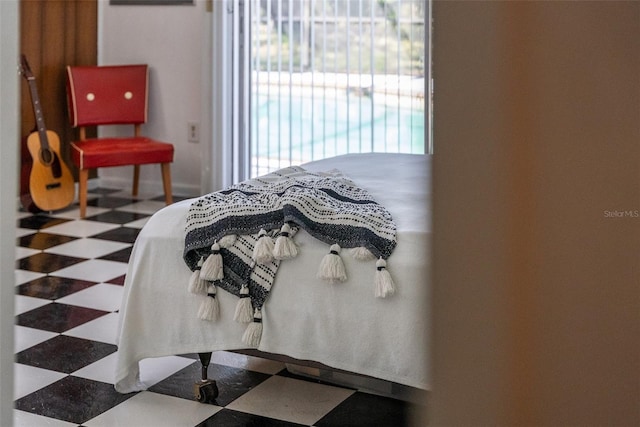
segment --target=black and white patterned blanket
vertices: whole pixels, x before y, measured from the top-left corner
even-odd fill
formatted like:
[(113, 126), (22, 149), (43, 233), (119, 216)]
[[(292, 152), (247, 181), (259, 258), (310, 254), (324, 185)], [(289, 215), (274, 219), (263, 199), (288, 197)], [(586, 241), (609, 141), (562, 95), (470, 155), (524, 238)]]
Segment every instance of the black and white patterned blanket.
[(197, 270), (199, 260), (207, 257), (213, 244), (222, 241), (225, 236), (236, 236), (231, 245), (220, 244), (224, 268), (224, 279), (215, 281), (215, 285), (239, 297), (242, 284), (248, 286), (253, 307), (260, 310), (268, 295), (281, 261), (275, 260), (262, 264), (252, 261), (252, 251), (257, 242), (259, 230), (265, 230), (275, 239), (284, 223), (291, 225), (292, 236), (299, 227), (315, 238), (329, 245), (337, 244), (342, 248), (365, 248), (376, 258), (388, 259), (396, 245), (396, 227), (389, 212), (371, 198), (368, 192), (338, 172), (312, 173), (300, 167), (288, 167), (261, 177), (236, 184), (225, 190), (212, 193), (202, 197), (192, 203), (187, 216), (184, 259), (191, 271)]

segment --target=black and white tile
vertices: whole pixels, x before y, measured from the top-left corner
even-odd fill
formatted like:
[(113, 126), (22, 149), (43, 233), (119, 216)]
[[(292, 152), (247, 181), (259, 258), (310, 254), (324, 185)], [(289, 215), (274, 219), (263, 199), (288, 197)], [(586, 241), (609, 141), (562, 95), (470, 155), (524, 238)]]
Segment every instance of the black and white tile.
[(178, 355), (142, 360), (141, 365), (141, 380), (150, 386), (147, 391), (125, 394), (116, 393), (113, 383), (117, 352), (116, 337), (119, 310), (128, 260), (137, 235), (151, 215), (164, 206), (162, 196), (134, 198), (118, 190), (99, 189), (92, 191), (85, 219), (80, 219), (77, 204), (59, 212), (32, 214), (19, 211), (16, 229), (16, 270), (14, 426), (18, 426), (252, 426), (408, 426), (413, 413), (421, 408), (424, 400), (424, 392), (410, 391), (417, 398), (408, 400), (368, 393), (292, 373), (281, 362), (228, 352), (213, 353), (208, 376), (217, 381), (220, 393), (213, 404), (200, 404), (193, 399), (193, 384), (201, 376), (201, 365), (196, 355)]

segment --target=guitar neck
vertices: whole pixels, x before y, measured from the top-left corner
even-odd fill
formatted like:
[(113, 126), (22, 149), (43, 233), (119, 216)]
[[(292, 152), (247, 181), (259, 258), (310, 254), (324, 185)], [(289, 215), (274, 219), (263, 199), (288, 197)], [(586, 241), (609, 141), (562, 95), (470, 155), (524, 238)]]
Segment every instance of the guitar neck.
[(48, 141), (44, 119), (37, 89), (37, 85), (34, 77), (28, 77), (27, 79), (28, 81), (33, 107), (37, 130), (39, 134), (42, 149), (48, 150), (49, 146)]

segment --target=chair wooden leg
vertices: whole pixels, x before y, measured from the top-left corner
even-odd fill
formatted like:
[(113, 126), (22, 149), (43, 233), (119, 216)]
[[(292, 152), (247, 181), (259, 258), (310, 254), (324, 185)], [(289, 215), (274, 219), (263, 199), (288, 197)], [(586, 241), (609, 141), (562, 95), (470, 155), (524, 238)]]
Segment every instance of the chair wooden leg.
[(171, 183), (170, 163), (162, 163), (161, 165), (163, 185), (165, 196), (165, 201), (168, 206), (173, 203)]
[(134, 165), (133, 183), (132, 190), (132, 195), (137, 197), (138, 193), (139, 183), (140, 165)]
[(79, 171), (79, 178), (78, 187), (79, 191), (78, 193), (80, 209), (80, 218), (84, 218), (86, 214), (87, 198), (87, 191), (89, 171), (88, 169), (83, 169)]

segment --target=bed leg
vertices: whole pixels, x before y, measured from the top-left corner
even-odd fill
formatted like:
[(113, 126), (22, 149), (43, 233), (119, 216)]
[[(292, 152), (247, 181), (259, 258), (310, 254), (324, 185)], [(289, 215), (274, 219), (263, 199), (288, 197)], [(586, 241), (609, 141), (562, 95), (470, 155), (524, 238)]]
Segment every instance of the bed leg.
[(197, 401), (203, 403), (215, 403), (215, 400), (218, 395), (218, 389), (215, 381), (208, 378), (208, 368), (211, 358), (212, 353), (198, 353), (202, 367), (202, 378), (194, 384), (194, 396)]

